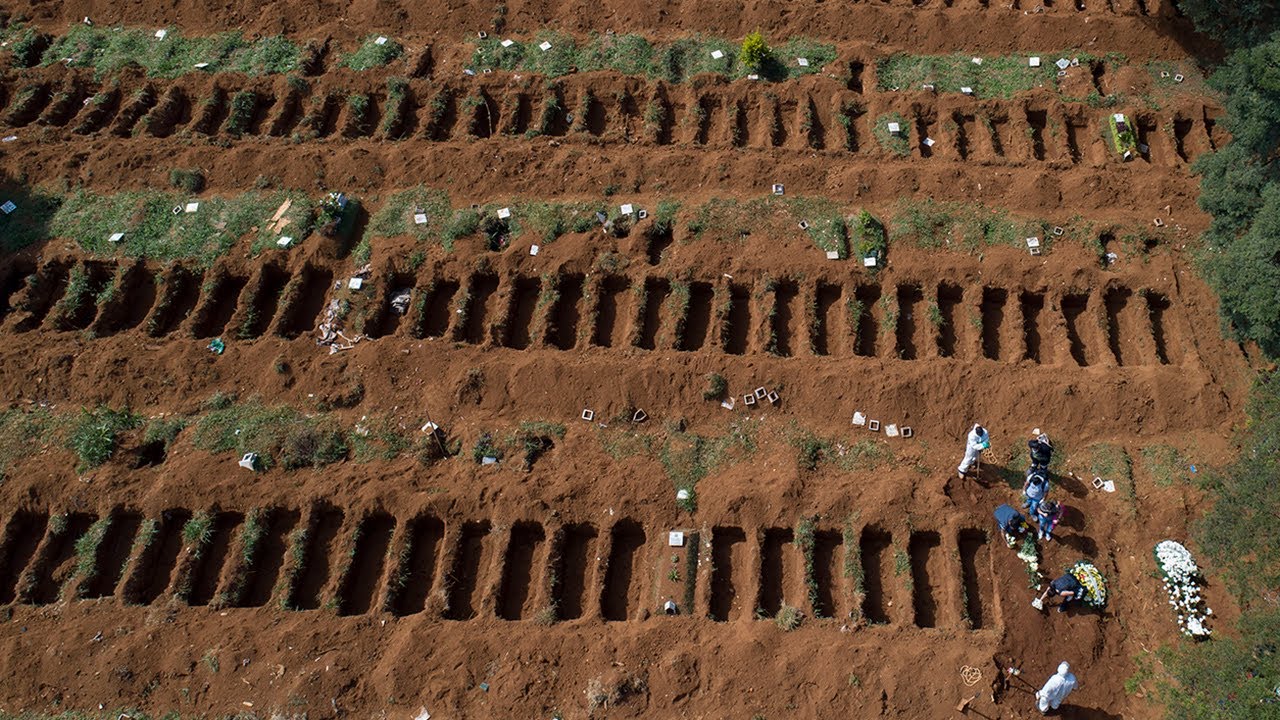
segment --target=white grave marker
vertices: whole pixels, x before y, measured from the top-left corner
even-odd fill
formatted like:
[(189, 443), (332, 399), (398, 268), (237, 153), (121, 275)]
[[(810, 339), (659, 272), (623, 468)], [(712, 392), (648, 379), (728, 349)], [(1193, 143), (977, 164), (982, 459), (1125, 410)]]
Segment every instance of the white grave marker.
[(358, 277), (354, 277), (349, 279), (348, 285), (349, 289), (354, 290), (361, 290), (363, 283), (363, 279)]
[(389, 39), (384, 36), (379, 36), (374, 40), (375, 45), (381, 46), (386, 44)]
[(684, 533), (681, 531), (669, 531), (668, 540), (668, 544), (672, 547), (683, 547), (685, 542)]
[(506, 48), (511, 47), (515, 42), (510, 39), (504, 39), (500, 43), (502, 47)]
[(901, 131), (901, 127), (899, 123), (895, 122), (887, 122), (887, 129), (890, 134), (895, 135), (899, 134)]
[(509, 208), (502, 208), (497, 211), (497, 217), (500, 219), (507, 219), (511, 217), (511, 212)]
[(544, 41), (539, 46), (540, 49), (545, 52), (551, 49), (552, 46), (550, 42)]
[(1038, 56), (1034, 56), (1029, 58), (1029, 66), (1033, 68), (1037, 68), (1041, 66), (1041, 58)]
[(973, 64), (978, 65), (982, 65), (983, 61), (983, 59), (979, 57), (973, 57), (971, 60)]
[(536, 245), (531, 245), (529, 254), (532, 256), (537, 256), (540, 250), (540, 246), (535, 244)]
[(802, 57), (797, 58), (797, 62), (800, 67), (809, 67), (809, 59)]
[(281, 236), (277, 241), (277, 245), (281, 248), (287, 248), (292, 244), (293, 238), (289, 236)]
[(633, 211), (633, 205), (628, 203), (629, 204), (622, 204), (620, 207), (620, 212), (625, 215), (630, 215)]
[(928, 147), (932, 147), (935, 143), (935, 141), (931, 138), (926, 137), (922, 143)]
[(420, 225), (426, 224), (428, 221), (428, 217), (426, 213), (421, 213), (414, 213), (414, 220), (415, 224)]
[(194, 213), (198, 211), (199, 207), (199, 202), (190, 202), (185, 205), (184, 210), (185, 213)]
[(864, 267), (875, 267), (877, 264), (877, 258), (873, 256), (869, 256), (865, 257), (863, 261)]
[(835, 250), (826, 251), (826, 258), (829, 260), (839, 260), (839, 251)]
[(1060, 70), (1064, 70), (1070, 66), (1070, 61), (1065, 58), (1060, 58), (1054, 63)]
[(719, 50), (713, 50), (710, 54), (712, 58), (718, 60), (724, 58), (724, 53)]
[(167, 33), (167, 29), (160, 29), (155, 32), (154, 36), (158, 39), (162, 40), (166, 37)]
[(973, 88), (966, 86), (960, 88), (962, 94), (970, 96), (974, 94)]
[(109, 242), (114, 244), (120, 242), (124, 237), (124, 233), (118, 232), (119, 233), (114, 233), (109, 236), (108, 241)]

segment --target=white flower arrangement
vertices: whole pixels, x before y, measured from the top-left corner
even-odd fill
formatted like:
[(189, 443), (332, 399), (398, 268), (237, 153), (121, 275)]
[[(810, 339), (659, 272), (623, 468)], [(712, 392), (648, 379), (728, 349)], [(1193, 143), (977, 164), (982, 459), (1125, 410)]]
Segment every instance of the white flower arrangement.
[(1163, 582), (1170, 606), (1174, 608), (1181, 632), (1188, 637), (1206, 640), (1212, 632), (1206, 625), (1208, 617), (1212, 615), (1212, 610), (1205, 604), (1200, 594), (1201, 572), (1187, 548), (1179, 543), (1171, 540), (1164, 540), (1154, 547), (1154, 556), (1164, 578)]

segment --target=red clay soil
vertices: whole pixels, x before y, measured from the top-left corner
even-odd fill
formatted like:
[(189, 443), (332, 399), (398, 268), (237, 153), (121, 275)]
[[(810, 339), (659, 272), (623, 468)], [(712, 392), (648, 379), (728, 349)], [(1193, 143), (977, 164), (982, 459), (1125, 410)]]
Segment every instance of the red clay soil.
[[(653, 208), (660, 198), (756, 197), (772, 182), (888, 216), (897, 199), (971, 199), (1064, 224), (1072, 237), (1038, 258), (1006, 245), (970, 252), (894, 245), (880, 274), (828, 259), (782, 215), (760, 218), (740, 243), (692, 238), (684, 221), (655, 245), (647, 219), (622, 238), (574, 232), (529, 255), (529, 237), (496, 254), (472, 237), (449, 253), (402, 238), (373, 241), (372, 273), (359, 293), (337, 289), (356, 269), (321, 238), (253, 258), (241, 247), (209, 269), (92, 259), (132, 280), (119, 307), (61, 328), (47, 316), (56, 294), (25, 287), (31, 273), (53, 280), (86, 257), (65, 239), (0, 260), (0, 389), (11, 407), (126, 405), (145, 415), (196, 412), (215, 391), (333, 412), (346, 427), (386, 414), (414, 433), (429, 416), (463, 442), (463, 456), (426, 467), (413, 458), (254, 474), (196, 448), (187, 429), (158, 464), (133, 432), (108, 464), (81, 476), (69, 451), (52, 442), (18, 464), (1, 485), (0, 710), (125, 708), (198, 715), (442, 717), (950, 717), (966, 697), (973, 717), (1036, 717), (1030, 692), (1065, 658), (1081, 680), (1064, 718), (1156, 718), (1160, 709), (1123, 689), (1135, 656), (1178, 638), (1150, 553), (1161, 538), (1185, 540), (1202, 498), (1189, 484), (1159, 485), (1140, 450), (1158, 443), (1186, 449), (1199, 466), (1227, 462), (1251, 375), (1243, 350), (1219, 336), (1215, 297), (1191, 267), (1184, 246), (1205, 225), (1187, 163), (1215, 141), (1202, 104), (1151, 113), (1162, 130), (1150, 134), (1151, 157), (1122, 165), (1097, 148), (1101, 114), (1035, 95), (1007, 102), (867, 93), (868, 117), (893, 109), (935, 118), (937, 152), (888, 159), (869, 134), (858, 151), (797, 142), (798, 110), (788, 116), (788, 140), (775, 147), (754, 124), (742, 149), (723, 125), (669, 139), (628, 143), (616, 108), (601, 131), (546, 138), (329, 137), (290, 144), (290, 130), (217, 143), (48, 125), (49, 147), (25, 137), (0, 149), (0, 168), (11, 177), (108, 189), (165, 187), (170, 166), (208, 166), (211, 195), (246, 190), (263, 174), (284, 187), (361, 187), (372, 212), (389, 193), (421, 183), (450, 190), (456, 204), (506, 198), (595, 199), (605, 183), (625, 188), (614, 200)], [(571, 17), (570, 27), (739, 34), (754, 27), (838, 39), (884, 33), (926, 51), (956, 49), (957, 37), (1009, 48), (1062, 45), (1065, 32), (1098, 37), (1099, 50), (1175, 57), (1170, 3), (1146, 3), (1155, 20), (1114, 12), (1084, 17), (1059, 2), (1044, 14), (957, 4), (734, 8), (708, 3), (647, 7), (509, 5), (507, 24)], [(1054, 485), (1069, 511), (1042, 564), (1049, 575), (1083, 557), (1108, 576), (1112, 599), (1105, 612), (1036, 612), (1022, 564), (995, 533), (991, 509), (1016, 497), (998, 471), (1031, 427), (1044, 427), (1069, 458)], [(52, 25), (92, 13), (98, 22), (175, 23), (188, 32), (236, 27), (359, 35), (375, 29), (439, 27), (455, 35), (487, 24), (491, 9), (379, 3), (345, 9), (319, 4), (91, 8), (64, 2), (28, 11)], [(749, 460), (720, 465), (697, 484), (698, 510), (684, 513), (658, 456), (617, 452), (619, 438), (675, 425), (717, 438), (751, 417), (758, 448)], [(531, 470), (473, 464), (469, 451), (485, 429), (505, 433), (526, 419), (565, 423), (568, 433)], [(722, 108), (825, 97), (817, 112), (833, 133), (838, 89), (823, 77), (764, 92), (734, 84), (672, 89), (679, 108), (710, 94)], [(892, 455), (874, 467), (799, 469), (790, 437), (801, 429), (834, 439), (848, 453), (869, 439)], [(369, 339), (334, 355), (312, 341), (326, 300), (352, 298)], [(1134, 495), (1093, 491), (1084, 449), (1098, 442), (1122, 446), (1133, 460)], [(1001, 156), (987, 140), (959, 140), (943, 119), (972, 112), (1006, 112), (1009, 144)], [(73, 577), (72, 540), (95, 518), (113, 517), (95, 579)], [(1094, 235), (1161, 215), (1169, 226), (1149, 246), (1115, 240), (1116, 263), (1100, 268)], [(975, 421), (992, 430), (994, 453), (978, 479), (955, 479), (964, 431)], [(1073, 141), (1045, 131), (1039, 152), (1026, 131), (1027, 109), (1087, 123)], [(217, 516), (213, 541), (198, 558), (178, 535), (185, 518), (207, 509)], [(254, 508), (272, 509), (259, 554), (247, 562), (240, 532)], [(639, 82), (605, 74), (566, 80), (572, 98), (589, 85), (599, 99)], [(190, 294), (161, 311), (154, 278), (191, 271)], [(317, 84), (327, 93), (379, 88), (386, 79), (327, 73)], [(1226, 633), (1237, 611), (1208, 567), (1215, 630)], [(739, 402), (731, 412), (702, 396), (709, 373), (722, 373)], [(855, 409), (916, 434), (891, 439), (848, 424)], [(817, 516), (812, 597), (796, 526)], [(194, 107), (218, 79), (157, 82), (157, 98), (178, 87)], [(73, 82), (60, 70), (10, 71), (4, 83)], [(746, 409), (740, 395), (762, 386), (780, 391), (780, 404)], [(483, 81), (503, 108), (521, 91), (510, 77)], [(786, 605), (804, 613), (800, 628), (786, 633), (769, 617)], [(402, 319), (388, 308), (391, 294), (412, 287), (415, 309)], [(154, 550), (131, 544), (143, 519), (159, 520)], [(1010, 665), (1022, 671), (996, 705), (991, 684)], [(617, 418), (637, 407), (650, 417), (635, 429)], [(263, 317), (245, 340), (230, 339), (249, 317)], [(213, 335), (229, 338), (225, 355), (204, 349)], [(67, 531), (48, 532), (51, 517), (66, 511)], [(670, 530), (686, 532), (686, 547), (667, 546)], [(279, 97), (281, 81), (257, 82)], [(442, 84), (422, 79), (424, 98)], [(560, 299), (539, 299), (554, 282)]]

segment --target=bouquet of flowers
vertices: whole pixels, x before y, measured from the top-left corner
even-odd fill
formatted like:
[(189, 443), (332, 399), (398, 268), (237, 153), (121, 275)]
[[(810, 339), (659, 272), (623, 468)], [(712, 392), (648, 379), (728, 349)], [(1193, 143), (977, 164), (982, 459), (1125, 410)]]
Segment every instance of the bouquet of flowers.
[(1213, 611), (1203, 604), (1199, 589), (1202, 575), (1190, 552), (1180, 543), (1166, 539), (1156, 545), (1153, 552), (1157, 564), (1164, 578), (1163, 583), (1169, 598), (1169, 603), (1176, 611), (1181, 632), (1186, 636), (1201, 639), (1208, 638), (1212, 631), (1204, 624)]
[(1017, 557), (1026, 563), (1026, 570), (1028, 577), (1029, 587), (1038, 588), (1041, 582), (1039, 570), (1039, 550), (1033, 537), (1029, 535), (1023, 539), (1023, 541)]
[(1080, 599), (1085, 605), (1097, 609), (1104, 609), (1107, 599), (1107, 592), (1104, 578), (1098, 569), (1091, 563), (1081, 560), (1072, 565), (1067, 571), (1077, 579), (1085, 589), (1084, 596)]

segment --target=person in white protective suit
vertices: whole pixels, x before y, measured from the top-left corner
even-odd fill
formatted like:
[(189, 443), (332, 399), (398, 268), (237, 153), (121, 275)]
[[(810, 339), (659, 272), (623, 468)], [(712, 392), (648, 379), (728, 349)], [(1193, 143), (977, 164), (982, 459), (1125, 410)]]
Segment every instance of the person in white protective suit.
[(1042, 714), (1047, 714), (1050, 709), (1056, 710), (1067, 696), (1077, 685), (1076, 677), (1069, 670), (1069, 664), (1064, 661), (1058, 667), (1057, 673), (1049, 678), (1045, 684), (1036, 694), (1037, 706)]
[(990, 446), (989, 436), (985, 428), (976, 423), (967, 435), (965, 454), (958, 468), (959, 479), (963, 479), (970, 468), (976, 463), (981, 452)]

